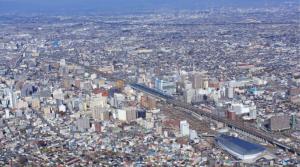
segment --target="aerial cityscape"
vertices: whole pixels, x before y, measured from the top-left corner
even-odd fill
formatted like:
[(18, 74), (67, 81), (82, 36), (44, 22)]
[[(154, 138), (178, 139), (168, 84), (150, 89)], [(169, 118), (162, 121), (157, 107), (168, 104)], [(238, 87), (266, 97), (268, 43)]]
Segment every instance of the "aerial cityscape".
[[(43, 8), (31, 13), (10, 11), (2, 6), (0, 12), (0, 166), (20, 167), (25, 166), (121, 166), (135, 167), (154, 166), (206, 166), (210, 167), (233, 166), (293, 166), (300, 167), (300, 2), (292, 0), (281, 3), (261, 6), (231, 7), (229, 6), (199, 9), (169, 9), (149, 10), (134, 12), (100, 13), (92, 11), (85, 14), (81, 11), (75, 14), (78, 6), (69, 14), (54, 13), (50, 14), (41, 12)], [(7, 2), (0, 0), (0, 6)]]

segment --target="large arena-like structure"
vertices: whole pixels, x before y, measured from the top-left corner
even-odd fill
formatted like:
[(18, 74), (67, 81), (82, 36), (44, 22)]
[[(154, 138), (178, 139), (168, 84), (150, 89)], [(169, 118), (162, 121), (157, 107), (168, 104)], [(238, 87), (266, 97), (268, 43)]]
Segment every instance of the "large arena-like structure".
[(216, 139), (216, 143), (217, 142), (219, 146), (228, 152), (235, 157), (242, 160), (246, 160), (258, 158), (266, 149), (262, 146), (258, 144), (252, 143), (249, 142), (236, 137), (230, 136), (224, 134), (220, 134)]

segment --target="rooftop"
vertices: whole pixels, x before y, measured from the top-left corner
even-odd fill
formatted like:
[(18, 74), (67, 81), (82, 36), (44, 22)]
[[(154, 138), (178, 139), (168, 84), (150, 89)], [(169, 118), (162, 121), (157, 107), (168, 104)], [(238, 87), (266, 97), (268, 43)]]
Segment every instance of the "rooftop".
[(256, 154), (257, 153), (262, 152), (266, 149), (264, 147), (258, 144), (253, 143), (240, 139), (236, 137), (226, 135), (222, 134), (221, 135), (217, 137), (217, 141), (218, 141), (227, 147), (236, 152), (242, 155)]

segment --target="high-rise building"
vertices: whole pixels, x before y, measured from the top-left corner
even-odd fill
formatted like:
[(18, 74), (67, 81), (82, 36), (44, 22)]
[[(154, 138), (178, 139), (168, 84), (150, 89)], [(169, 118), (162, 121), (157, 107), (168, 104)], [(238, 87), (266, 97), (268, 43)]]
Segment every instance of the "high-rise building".
[(125, 84), (124, 85), (124, 81), (122, 80), (117, 80), (115, 84), (116, 88), (121, 89), (123, 89)]
[(208, 76), (201, 73), (196, 73), (194, 74), (193, 74), (191, 78), (192, 82), (193, 89), (207, 89), (208, 87)]
[(157, 108), (156, 107), (156, 101), (155, 99), (148, 96), (142, 96), (141, 99), (140, 103), (141, 107), (143, 107), (150, 110), (153, 109)]
[(190, 90), (185, 90), (184, 93), (184, 100), (185, 102), (190, 104), (192, 101), (193, 97), (195, 93), (195, 90), (193, 89), (188, 89)]
[(65, 59), (61, 59), (59, 65), (60, 63), (60, 67), (62, 67), (66, 66), (66, 62)]
[(15, 93), (13, 92), (12, 88), (10, 89), (5, 89), (5, 92), (8, 98), (8, 104), (9, 106), (7, 107), (14, 108), (15, 108), (17, 102), (17, 98)]
[(126, 113), (127, 119), (128, 122), (136, 119), (136, 110), (129, 109), (129, 111), (128, 109)]
[(129, 108), (128, 108), (124, 110), (122, 109), (118, 109), (117, 112), (117, 116), (120, 121), (124, 121), (129, 122), (136, 119), (136, 110)]
[(121, 108), (122, 107), (125, 100), (125, 96), (122, 94), (118, 93), (114, 93), (114, 96), (111, 100), (110, 104), (115, 107), (117, 108)]
[(290, 129), (290, 116), (286, 115), (276, 115), (278, 116), (274, 116), (269, 119), (269, 129), (273, 131), (279, 131), (283, 130)]
[(192, 83), (193, 89), (198, 89), (202, 87), (201, 82), (202, 82), (201, 79), (202, 75), (201, 75), (197, 73), (195, 74), (193, 74), (192, 77)]
[(102, 108), (96, 108), (98, 107), (92, 109), (93, 114), (92, 112), (92, 114), (94, 119), (97, 120), (101, 120), (101, 121), (105, 120), (109, 120), (109, 112)]
[(66, 105), (62, 104), (60, 106), (59, 104), (59, 108), (58, 106), (60, 112), (66, 112), (67, 108)]
[(183, 136), (189, 136), (190, 133), (189, 128), (189, 124), (185, 119), (184, 121), (180, 121), (180, 134)]
[(234, 80), (230, 81), (225, 85), (225, 93), (226, 97), (231, 99), (234, 98), (234, 90), (236, 87), (243, 86), (243, 82), (237, 82)]
[(167, 94), (171, 95), (175, 93), (176, 93), (176, 83), (174, 82), (172, 82), (156, 78), (155, 81), (155, 86), (154, 84), (155, 89), (157, 89)]
[(250, 107), (245, 105), (241, 103), (233, 103), (232, 102), (231, 107), (230, 109), (236, 113), (236, 115), (240, 115), (250, 113)]
[(250, 110), (249, 117), (252, 119), (256, 119), (257, 115), (257, 110), (255, 104), (254, 103), (250, 106)]
[(117, 112), (117, 118), (121, 121), (126, 121), (126, 117), (127, 119), (126, 114), (126, 110), (120, 109), (118, 109)]
[(226, 91), (225, 89), (226, 93), (225, 92), (226, 96), (226, 97), (232, 99), (234, 96), (234, 88), (231, 86), (226, 86)]
[(107, 105), (107, 97), (105, 96), (100, 95), (102, 94), (98, 94), (91, 96), (90, 104), (90, 108), (92, 108), (92, 109), (96, 107), (99, 108), (99, 107), (101, 108), (105, 108)]
[(38, 98), (34, 98), (32, 101), (32, 105), (31, 103), (32, 107), (33, 108), (37, 110), (40, 108), (40, 100)]
[(89, 118), (85, 117), (83, 117), (79, 118), (76, 122), (76, 123), (78, 130), (83, 131), (85, 131), (89, 129), (90, 127), (90, 122)]
[(9, 109), (5, 109), (5, 117), (6, 119), (10, 118), (10, 110)]
[(198, 138), (198, 134), (197, 134), (196, 130), (190, 130), (190, 135), (189, 136), (191, 140), (194, 140)]

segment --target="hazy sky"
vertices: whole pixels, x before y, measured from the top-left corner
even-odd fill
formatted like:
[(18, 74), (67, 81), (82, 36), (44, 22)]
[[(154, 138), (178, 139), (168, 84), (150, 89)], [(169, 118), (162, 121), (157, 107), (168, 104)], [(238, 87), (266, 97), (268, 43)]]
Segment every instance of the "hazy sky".
[(256, 7), (270, 5), (278, 5), (288, 1), (296, 2), (300, 0), (0, 0), (0, 13), (9, 12), (33, 13), (40, 12), (54, 12), (52, 13), (65, 11), (66, 13), (71, 12), (83, 12), (87, 11), (98, 12), (120, 13), (125, 12), (135, 11), (164, 10), (164, 9), (171, 10), (198, 9), (212, 8), (227, 7), (231, 6), (236, 7)]

